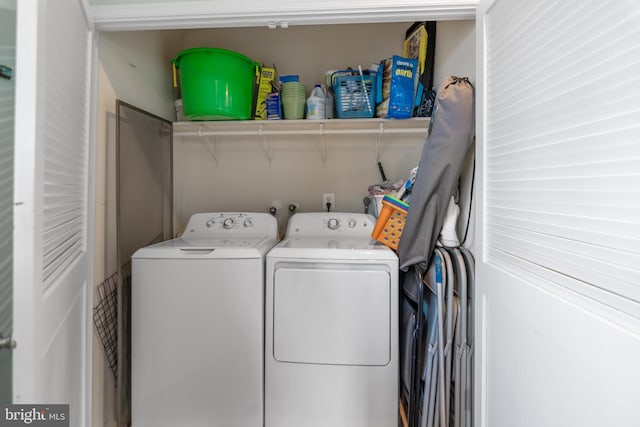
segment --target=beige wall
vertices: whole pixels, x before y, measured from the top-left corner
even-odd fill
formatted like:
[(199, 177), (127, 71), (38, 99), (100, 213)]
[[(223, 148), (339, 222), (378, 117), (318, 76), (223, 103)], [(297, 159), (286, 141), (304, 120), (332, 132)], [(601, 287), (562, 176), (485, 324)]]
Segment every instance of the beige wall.
[[(204, 211), (267, 211), (273, 201), (279, 201), (284, 208), (294, 202), (300, 205), (300, 211), (316, 211), (321, 208), (322, 192), (336, 193), (336, 210), (358, 212), (363, 210), (362, 200), (369, 186), (380, 181), (376, 160), (377, 136), (337, 136), (325, 137), (327, 157), (323, 163), (320, 153), (321, 138), (315, 136), (289, 136), (260, 141), (254, 137), (219, 137), (217, 144), (217, 163), (209, 153), (206, 138), (175, 138), (175, 205), (178, 231), (192, 213)], [(306, 26), (283, 29), (251, 28), (193, 30), (185, 33), (185, 47), (216, 47), (234, 50), (267, 65), (275, 64), (280, 74), (298, 74), (309, 90), (316, 83), (321, 82), (325, 70), (362, 66), (367, 67), (383, 58), (402, 53), (402, 44), (408, 23)], [(450, 74), (475, 78), (475, 27), (473, 21), (447, 21), (438, 24), (437, 37), (435, 79), (436, 84)], [(382, 141), (381, 161), (390, 180), (404, 179), (418, 162), (424, 137), (414, 136), (385, 136)], [(288, 217), (287, 211), (281, 211), (279, 219), (282, 230)], [(265, 154), (264, 147), (268, 143), (272, 159)]]
[[(402, 54), (402, 46), (405, 32), (411, 23), (383, 23), (385, 24), (351, 25), (346, 24), (303, 26), (271, 29), (265, 28), (227, 28), (192, 30), (185, 33), (184, 48), (199, 47), (213, 47), (234, 50), (268, 66), (275, 64), (280, 74), (298, 74), (309, 90), (315, 83), (320, 83), (325, 70), (341, 69), (359, 66), (366, 67), (394, 54)], [(443, 21), (438, 23), (437, 29), (434, 80), (435, 87), (449, 75), (468, 76), (473, 83), (475, 79), (475, 21)]]
[[(133, 33), (104, 33), (100, 35), (100, 50), (97, 140), (96, 191), (96, 224), (94, 281), (97, 286), (116, 271), (116, 203), (115, 180), (116, 132), (116, 99), (121, 100), (173, 121), (173, 113), (170, 59), (176, 45), (182, 45), (181, 32), (169, 32), (149, 31)], [(115, 401), (116, 391), (113, 378), (98, 338), (94, 335), (93, 365), (94, 369), (93, 386), (93, 425), (103, 427), (115, 419)]]

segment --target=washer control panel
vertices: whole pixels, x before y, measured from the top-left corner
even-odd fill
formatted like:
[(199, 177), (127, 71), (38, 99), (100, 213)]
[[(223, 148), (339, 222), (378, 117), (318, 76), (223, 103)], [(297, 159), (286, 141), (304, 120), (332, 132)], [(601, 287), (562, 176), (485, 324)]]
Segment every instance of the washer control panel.
[(293, 215), (290, 219), (288, 225), (287, 234), (291, 236), (315, 236), (336, 235), (336, 233), (345, 236), (370, 236), (376, 221), (372, 215), (356, 213), (339, 213), (332, 212), (328, 213), (301, 213)]
[(220, 212), (218, 213), (200, 213), (192, 215), (183, 234), (185, 236), (204, 236), (237, 234), (246, 235), (277, 235), (277, 221), (272, 215), (264, 213), (234, 213)]

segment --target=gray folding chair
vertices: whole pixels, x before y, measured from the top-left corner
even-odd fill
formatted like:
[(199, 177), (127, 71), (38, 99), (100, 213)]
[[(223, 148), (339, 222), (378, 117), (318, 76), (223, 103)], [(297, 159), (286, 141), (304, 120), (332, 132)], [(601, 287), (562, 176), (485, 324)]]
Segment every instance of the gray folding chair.
[(466, 373), (467, 321), (467, 278), (466, 265), (462, 254), (458, 248), (450, 249), (450, 251), (455, 278), (455, 291), (458, 297), (457, 299), (459, 303), (457, 316), (458, 322), (455, 334), (454, 367), (454, 372), (452, 380), (454, 389), (454, 403), (451, 408), (454, 427), (465, 427), (465, 399), (467, 379)]
[(437, 309), (438, 335), (442, 338), (438, 340), (438, 376), (437, 399), (439, 411), (438, 414), (438, 425), (441, 427), (447, 427), (448, 412), (447, 407), (448, 398), (447, 394), (449, 389), (447, 382), (447, 361), (450, 361), (445, 353), (445, 348), (448, 343), (448, 326), (449, 322), (445, 310), (447, 287), (449, 280), (447, 276), (451, 273), (451, 269), (447, 265), (445, 256), (445, 252), (437, 248), (434, 252), (436, 275), (441, 274), (444, 280), (436, 281)]
[(443, 249), (439, 249), (444, 261), (444, 265), (446, 269), (446, 283), (445, 292), (446, 298), (443, 311), (446, 316), (445, 330), (446, 342), (444, 347), (445, 367), (444, 405), (441, 409), (445, 427), (450, 426), (450, 420), (452, 372), (452, 368), (454, 356), (454, 340), (458, 307), (457, 298), (454, 291), (456, 278), (452, 260), (447, 250)]
[(466, 324), (467, 326), (466, 355), (466, 364), (464, 365), (465, 377), (466, 377), (464, 399), (465, 423), (461, 427), (471, 427), (473, 424), (472, 416), (473, 410), (473, 363), (474, 341), (474, 324), (473, 303), (475, 292), (475, 262), (473, 257), (469, 251), (465, 248), (460, 248), (466, 266), (467, 286), (467, 320)]
[[(421, 427), (435, 427), (435, 417), (437, 413), (437, 402), (436, 397), (437, 393), (438, 363), (439, 330), (438, 325), (438, 299), (437, 290), (441, 285), (443, 281), (443, 270), (442, 265), (436, 268), (436, 256), (429, 267), (424, 279), (425, 293), (425, 314), (427, 325), (426, 342), (425, 346), (423, 379), (424, 383), (422, 411), (420, 423)], [(438, 258), (440, 264), (442, 259)]]

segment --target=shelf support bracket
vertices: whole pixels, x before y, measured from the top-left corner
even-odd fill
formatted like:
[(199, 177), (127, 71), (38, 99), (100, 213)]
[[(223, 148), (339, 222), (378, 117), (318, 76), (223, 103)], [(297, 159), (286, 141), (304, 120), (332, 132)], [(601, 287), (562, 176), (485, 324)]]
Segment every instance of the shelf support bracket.
[(264, 134), (264, 125), (260, 124), (258, 129), (258, 133), (260, 140), (260, 144), (262, 149), (265, 153), (267, 157), (270, 167), (272, 163), (272, 153), (270, 137)]
[[(212, 145), (210, 138), (208, 137), (210, 136), (205, 136), (206, 144), (206, 146), (210, 154), (214, 160), (217, 168), (218, 166), (219, 168), (218, 157), (218, 137), (214, 135), (214, 140)], [(202, 135), (201, 130), (198, 131), (198, 132), (200, 136)]]
[(379, 162), (381, 157), (382, 145), (382, 139), (384, 131), (384, 126), (382, 122), (380, 122), (378, 126), (378, 135), (376, 147), (376, 161)]
[(325, 164), (326, 166), (327, 153), (326, 146), (326, 142), (324, 128), (324, 124), (320, 122), (319, 127), (320, 143), (321, 145), (320, 150), (321, 148), (321, 158), (324, 166)]

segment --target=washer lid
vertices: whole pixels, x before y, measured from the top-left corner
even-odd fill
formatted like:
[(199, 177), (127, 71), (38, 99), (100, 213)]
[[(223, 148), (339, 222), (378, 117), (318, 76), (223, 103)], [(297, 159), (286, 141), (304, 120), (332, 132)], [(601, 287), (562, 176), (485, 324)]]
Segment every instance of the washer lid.
[(292, 258), (333, 259), (386, 260), (397, 260), (396, 254), (389, 248), (369, 237), (358, 237), (348, 236), (336, 238), (337, 237), (325, 237), (316, 236), (314, 237), (291, 237), (287, 238), (274, 247), (268, 254), (269, 257)]
[(257, 237), (240, 236), (227, 238), (215, 237), (189, 238), (179, 238), (166, 241), (140, 249), (133, 256), (133, 258), (169, 258), (173, 259), (180, 258), (198, 259), (199, 258), (211, 259), (230, 258), (261, 258), (275, 245), (276, 240), (270, 237)]

